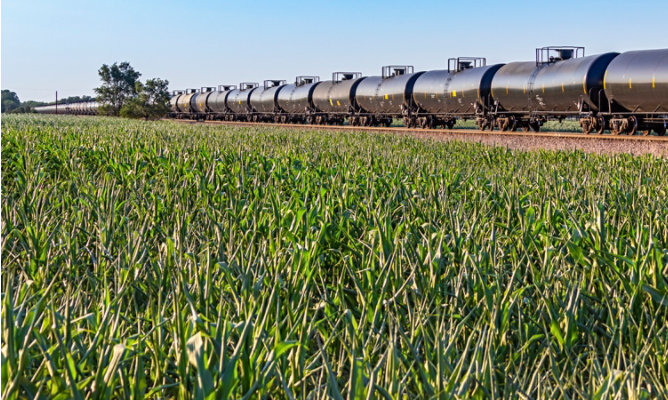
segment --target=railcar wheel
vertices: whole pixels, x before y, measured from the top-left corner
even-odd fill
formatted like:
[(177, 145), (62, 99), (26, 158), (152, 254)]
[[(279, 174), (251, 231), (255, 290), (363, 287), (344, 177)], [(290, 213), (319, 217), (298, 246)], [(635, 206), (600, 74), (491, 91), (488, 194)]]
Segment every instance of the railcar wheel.
[(540, 131), (540, 128), (541, 126), (539, 122), (531, 122), (530, 121), (529, 126), (533, 132), (537, 132), (536, 133)]
[(595, 127), (597, 135), (598, 134), (603, 134), (603, 133), (606, 128), (607, 123), (604, 117), (599, 117), (598, 119), (597, 117), (597, 122)]
[(487, 118), (477, 117), (476, 120), (476, 124), (478, 128), (482, 131), (484, 131), (487, 127), (488, 122)]
[(629, 128), (627, 129), (627, 133), (630, 135), (635, 135), (636, 131), (637, 133), (638, 124), (638, 120), (635, 116), (631, 116), (629, 119)]
[(591, 133), (594, 129), (596, 124), (595, 119), (589, 118), (583, 118), (581, 119), (580, 120), (580, 125), (582, 129), (584, 134), (587, 135)]
[(516, 132), (518, 128), (518, 120), (513, 117), (511, 117), (509, 121), (509, 130), (513, 132)]

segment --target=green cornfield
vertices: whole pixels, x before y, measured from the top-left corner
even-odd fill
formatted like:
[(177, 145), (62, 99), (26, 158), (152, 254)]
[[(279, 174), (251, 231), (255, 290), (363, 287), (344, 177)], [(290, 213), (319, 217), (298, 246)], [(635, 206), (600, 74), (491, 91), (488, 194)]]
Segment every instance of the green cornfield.
[(668, 398), (668, 160), (650, 156), (600, 155), (577, 152), (525, 152), (461, 142), (440, 142), (388, 134), (193, 125), (90, 117), (2, 116), (2, 398), (106, 399), (113, 398), (243, 399), (588, 398)]

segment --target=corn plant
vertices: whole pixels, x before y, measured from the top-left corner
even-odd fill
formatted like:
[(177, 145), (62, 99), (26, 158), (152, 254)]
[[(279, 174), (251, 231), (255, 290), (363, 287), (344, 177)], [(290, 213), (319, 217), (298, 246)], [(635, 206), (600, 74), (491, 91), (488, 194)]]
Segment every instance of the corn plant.
[(560, 398), (667, 398), (668, 390), (668, 161), (659, 158), (562, 152), (524, 152), (460, 142), (445, 143), (388, 134), (191, 125), (60, 116), (2, 116), (2, 398), (106, 399), (111, 398), (249, 399)]

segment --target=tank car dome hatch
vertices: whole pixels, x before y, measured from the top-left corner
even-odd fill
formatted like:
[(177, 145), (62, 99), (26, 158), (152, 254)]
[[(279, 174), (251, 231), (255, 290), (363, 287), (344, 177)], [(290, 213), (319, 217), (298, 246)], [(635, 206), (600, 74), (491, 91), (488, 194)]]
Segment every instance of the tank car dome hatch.
[(264, 83), (264, 88), (265, 90), (270, 88), (279, 86), (287, 84), (285, 80), (265, 80)]
[(259, 87), (259, 83), (255, 82), (243, 82), (239, 84), (239, 90), (242, 91), (243, 91)]
[(382, 68), (382, 78), (385, 79), (398, 76), (412, 74), (414, 71), (414, 67), (406, 65), (406, 66), (389, 65)]
[(572, 58), (573, 58), (574, 50), (572, 49), (561, 49), (557, 51), (557, 52), (561, 60), (566, 60)]
[(448, 72), (452, 73), (461, 71), (467, 69), (478, 68), (486, 66), (486, 58), (482, 57), (459, 57), (455, 58), (448, 58)]
[(320, 81), (320, 77), (318, 76), (297, 76), (295, 79), (295, 86), (301, 86), (307, 84), (312, 84)]
[(548, 47), (536, 48), (536, 66), (540, 65), (563, 61), (575, 58), (581, 58), (585, 56), (585, 48), (581, 46), (546, 46)]
[(350, 80), (355, 79), (361, 77), (361, 73), (334, 73), (337, 74), (341, 74), (340, 77), (340, 79), (332, 79), (335, 81), (346, 80)]

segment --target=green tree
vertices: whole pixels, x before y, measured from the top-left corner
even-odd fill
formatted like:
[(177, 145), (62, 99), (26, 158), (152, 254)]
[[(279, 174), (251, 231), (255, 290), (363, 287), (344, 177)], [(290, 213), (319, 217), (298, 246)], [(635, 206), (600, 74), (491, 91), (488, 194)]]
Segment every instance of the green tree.
[(27, 101), (21, 102), (20, 106), (15, 108), (8, 112), (13, 113), (33, 113), (35, 107), (46, 105), (48, 103), (29, 100)]
[(119, 64), (115, 63), (110, 66), (105, 64), (100, 68), (98, 72), (103, 83), (100, 87), (96, 88), (97, 98), (101, 105), (99, 112), (103, 114), (115, 115), (119, 115), (121, 109), (127, 100), (134, 98), (137, 94), (136, 84), (141, 74), (133, 69), (128, 62), (123, 62)]
[(1, 95), (1, 112), (6, 113), (4, 112), (9, 112), (17, 108), (21, 105), (18, 95), (14, 92), (9, 90), (2, 90)]
[(147, 80), (144, 85), (139, 81), (136, 82), (136, 88), (137, 96), (124, 104), (120, 111), (122, 117), (134, 118), (155, 119), (163, 117), (169, 112), (170, 108), (169, 104), (170, 96), (168, 90), (169, 81), (157, 78)]

